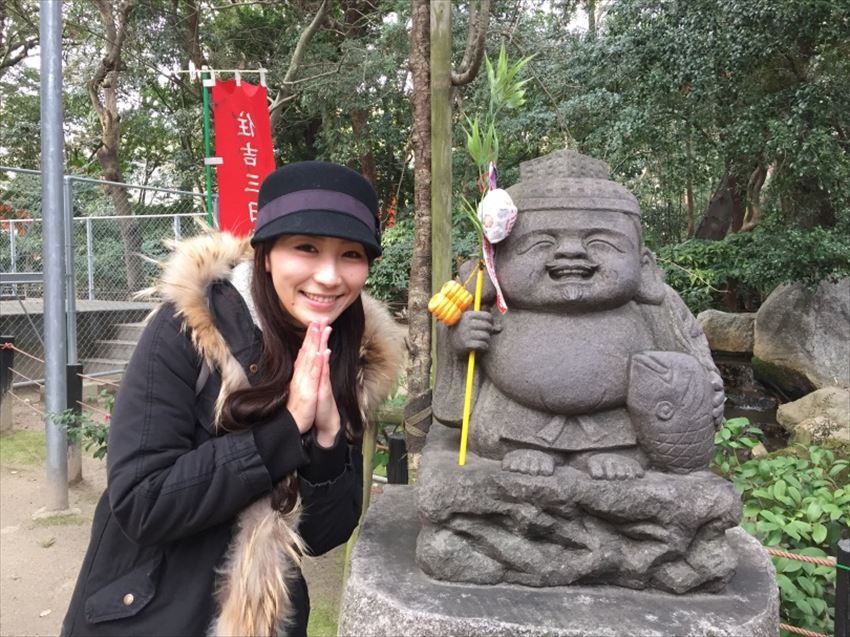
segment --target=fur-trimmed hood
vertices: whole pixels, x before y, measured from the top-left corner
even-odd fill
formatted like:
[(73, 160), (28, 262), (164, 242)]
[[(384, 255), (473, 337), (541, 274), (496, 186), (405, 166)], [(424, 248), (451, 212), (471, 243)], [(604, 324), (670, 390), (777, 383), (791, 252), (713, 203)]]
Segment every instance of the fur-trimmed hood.
[[(216, 416), (218, 416), (225, 398), (232, 392), (247, 385), (248, 381), (244, 371), (229, 349), (225, 339), (216, 326), (208, 302), (208, 291), (211, 284), (223, 280), (231, 281), (243, 297), (253, 317), (254, 306), (250, 293), (251, 262), (254, 254), (247, 238), (239, 238), (227, 233), (212, 232), (181, 242), (172, 244), (173, 252), (165, 265), (156, 289), (163, 300), (173, 303), (190, 333), (193, 344), (210, 368), (221, 372), (222, 388), (216, 404)], [(388, 396), (404, 362), (403, 328), (396, 324), (383, 304), (362, 293), (362, 299), (365, 316), (365, 329), (361, 347), (361, 367), (358, 375), (361, 409), (367, 420)]]
[[(239, 514), (232, 541), (219, 574), (218, 603), (221, 610), (209, 628), (209, 635), (278, 635), (283, 632), (292, 611), (289, 586), (298, 569), (304, 548), (298, 532), (300, 505), (285, 515), (272, 508), (270, 497), (266, 496), (250, 505)], [(251, 274), (253, 251), (247, 238), (241, 239), (226, 233), (212, 232), (172, 245), (173, 253), (165, 264), (156, 290), (162, 299), (173, 304), (196, 349), (208, 368), (221, 375), (221, 389), (217, 398), (215, 418), (218, 423), (224, 401), (230, 393), (248, 385), (246, 371), (228, 347), (227, 340), (217, 327), (210, 305), (210, 288), (217, 281), (228, 280), (240, 293), (253, 317), (254, 312), (249, 283)], [(393, 320), (383, 305), (363, 294), (365, 325), (358, 375), (360, 407), (366, 421), (389, 394), (403, 363), (404, 354), (403, 331)]]

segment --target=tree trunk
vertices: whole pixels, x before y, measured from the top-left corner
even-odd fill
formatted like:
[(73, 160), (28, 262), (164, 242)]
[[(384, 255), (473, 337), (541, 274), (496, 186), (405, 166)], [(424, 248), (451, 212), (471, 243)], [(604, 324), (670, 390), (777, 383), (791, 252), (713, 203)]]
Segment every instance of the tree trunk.
[[(411, 95), (412, 118), (411, 143), (414, 154), (414, 196), (415, 217), (408, 299), (409, 332), (408, 336), (409, 362), (407, 375), (408, 393), (412, 401), (420, 402), (430, 389), (431, 351), (431, 320), (427, 308), (431, 287), (431, 138), (430, 69), (430, 0), (411, 0), (411, 15), (412, 19), (410, 65), (413, 84)], [(408, 450), (412, 455), (420, 452), (425, 439), (406, 428)]]
[(748, 213), (744, 224), (741, 229), (743, 231), (749, 231), (753, 229), (760, 223), (762, 214), (760, 200), (760, 194), (767, 175), (767, 168), (760, 162), (759, 162), (748, 180), (747, 191)]
[(596, 0), (586, 0), (583, 2), (585, 11), (587, 15), (588, 23), (588, 33), (591, 37), (595, 38), (597, 34), (597, 18), (596, 14), (597, 2)]
[[(104, 43), (104, 55), (93, 77), (87, 85), (91, 102), (101, 123), (101, 144), (96, 153), (102, 168), (104, 180), (123, 182), (120, 164), (120, 116), (117, 100), (118, 73), (121, 66), (121, 51), (126, 38), (129, 16), (136, 2), (125, 0), (116, 6), (111, 0), (94, 0), (103, 22), (106, 36)], [(141, 236), (134, 219), (124, 218), (118, 220), (124, 249), (124, 259), (126, 268), (127, 294), (132, 294), (146, 287), (141, 252)], [(133, 214), (126, 187), (109, 185), (106, 189), (112, 199), (116, 215), (129, 218)]]
[(686, 200), (688, 215), (688, 221), (686, 237), (689, 239), (693, 237), (695, 232), (696, 222), (695, 205), (693, 189), (692, 154), (692, 147), (690, 133), (686, 140), (686, 149), (688, 160), (688, 173), (686, 181)]
[(721, 240), (731, 231), (735, 232), (740, 229), (743, 223), (744, 208), (736, 176), (727, 174), (721, 181), (710, 201), (705, 214), (700, 222), (694, 235), (696, 239)]
[[(369, 181), (376, 190), (378, 186), (377, 181), (377, 170), (374, 155), (371, 151), (369, 145), (365, 144), (363, 152), (358, 153), (361, 174)], [(352, 128), (355, 139), (360, 141), (367, 140), (369, 135), (368, 118), (368, 112), (363, 109), (354, 109), (351, 114)]]
[(729, 232), (734, 233), (740, 231), (743, 225), (746, 211), (745, 202), (744, 198), (745, 194), (742, 190), (738, 178), (734, 175), (730, 175), (728, 182), (728, 188), (732, 204), (732, 217)]
[[(369, 130), (368, 121), (369, 111), (361, 108), (355, 108), (351, 114), (352, 129), (358, 144), (362, 144), (362, 150), (358, 154), (361, 173), (377, 191), (377, 172), (375, 159), (369, 143)], [(348, 0), (344, 12), (344, 16), (347, 38), (361, 38), (365, 36), (364, 24), (370, 12), (376, 11), (377, 7), (371, 2), (364, 2), (360, 0)]]

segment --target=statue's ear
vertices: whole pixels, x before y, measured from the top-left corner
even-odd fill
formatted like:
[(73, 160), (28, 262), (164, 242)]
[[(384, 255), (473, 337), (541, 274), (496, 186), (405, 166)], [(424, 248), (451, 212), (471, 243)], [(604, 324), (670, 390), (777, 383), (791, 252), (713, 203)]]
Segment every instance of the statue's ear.
[(657, 266), (655, 258), (651, 251), (647, 248), (643, 248), (641, 255), (640, 285), (634, 299), (639, 303), (659, 305), (663, 302), (666, 294), (662, 272)]

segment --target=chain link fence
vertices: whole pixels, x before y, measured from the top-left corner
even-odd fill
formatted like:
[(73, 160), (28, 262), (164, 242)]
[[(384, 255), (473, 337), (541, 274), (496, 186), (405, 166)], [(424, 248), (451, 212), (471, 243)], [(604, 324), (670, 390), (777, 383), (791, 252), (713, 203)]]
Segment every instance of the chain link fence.
[[(76, 177), (65, 177), (65, 206), (74, 212), (65, 246), (71, 245), (67, 280), (76, 318), (76, 334), (69, 333), (69, 358), (76, 358), (87, 375), (105, 375), (122, 372), (141, 330), (138, 325), (154, 305), (151, 301), (137, 298), (138, 293), (152, 285), (158, 272), (156, 262), (168, 255), (167, 240), (179, 240), (203, 232), (205, 219), (203, 194), (170, 189), (114, 183)], [(14, 337), (19, 348), (43, 358), (43, 231), (40, 172), (0, 167), (0, 334)], [(16, 362), (16, 385), (29, 383), (43, 378), (43, 366), (34, 359)]]

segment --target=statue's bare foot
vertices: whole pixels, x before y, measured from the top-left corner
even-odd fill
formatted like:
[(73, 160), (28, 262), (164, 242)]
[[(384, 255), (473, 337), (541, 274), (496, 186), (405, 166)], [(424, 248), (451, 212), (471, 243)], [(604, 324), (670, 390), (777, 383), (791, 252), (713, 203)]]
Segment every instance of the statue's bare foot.
[(508, 471), (532, 475), (549, 476), (553, 474), (555, 467), (555, 458), (551, 455), (542, 451), (531, 449), (520, 449), (507, 452), (502, 461), (502, 469)]
[(627, 456), (613, 453), (603, 453), (594, 455), (588, 459), (587, 464), (588, 471), (591, 477), (595, 479), (618, 480), (625, 480), (643, 477), (645, 471), (637, 460)]

